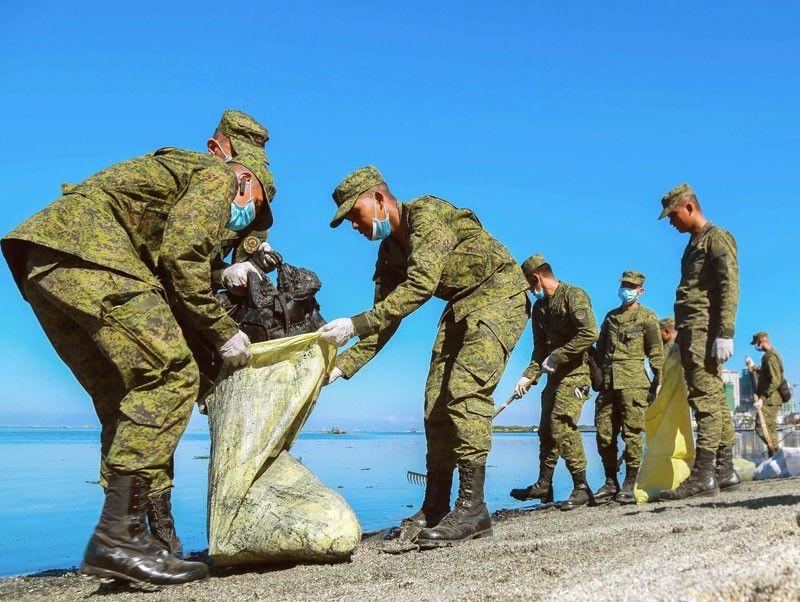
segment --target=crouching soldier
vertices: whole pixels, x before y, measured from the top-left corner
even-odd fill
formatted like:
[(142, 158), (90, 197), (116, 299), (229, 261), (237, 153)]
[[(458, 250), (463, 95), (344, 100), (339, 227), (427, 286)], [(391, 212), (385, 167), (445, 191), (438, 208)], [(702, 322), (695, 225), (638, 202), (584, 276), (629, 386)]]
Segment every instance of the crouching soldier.
[(213, 297), (210, 284), (212, 257), (228, 230), (239, 230), (256, 222), (265, 230), (272, 222), (270, 207), (272, 183), (263, 151), (243, 150), (228, 164), (210, 155), (166, 147), (153, 153), (109, 167), (76, 186), (5, 236), (1, 248), (18, 285), (56, 351), (91, 397), (101, 425), (101, 482), (106, 492), (102, 514), (87, 547), (81, 568), (84, 574), (166, 586), (207, 577), (206, 565), (176, 558), (148, 532), (145, 520), (152, 487), (169, 488), (173, 453), (189, 419), (199, 391), (199, 371), (183, 335), (181, 325), (200, 332), (230, 366), (240, 366), (249, 360), (248, 340)]

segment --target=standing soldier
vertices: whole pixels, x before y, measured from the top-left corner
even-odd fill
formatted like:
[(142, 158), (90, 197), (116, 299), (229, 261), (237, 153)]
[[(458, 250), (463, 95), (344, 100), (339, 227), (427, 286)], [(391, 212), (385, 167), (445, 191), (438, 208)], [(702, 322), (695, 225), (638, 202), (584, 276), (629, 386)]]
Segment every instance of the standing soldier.
[[(778, 449), (777, 416), (783, 402), (779, 390), (781, 383), (784, 379), (784, 367), (781, 357), (771, 344), (768, 333), (764, 331), (759, 331), (752, 337), (751, 344), (759, 351), (763, 352), (761, 366), (757, 368), (750, 356), (746, 357), (746, 364), (749, 371), (757, 373), (757, 388), (755, 392), (755, 407), (761, 408), (773, 449)], [(767, 439), (760, 421), (756, 421), (756, 431), (759, 437), (767, 444)]]
[[(330, 226), (335, 228), (346, 218), (366, 239), (381, 241), (373, 280), (376, 286), (374, 308), (350, 318), (335, 319), (320, 329), (322, 339), (340, 346), (356, 335), (361, 341), (338, 356), (329, 383), (341, 376), (349, 379), (379, 352), (399, 326), (401, 320), (434, 296), (448, 301), (439, 324), (425, 390), (425, 429), (427, 445), (427, 484), (422, 509), (403, 522), (422, 529), (418, 541), (433, 545), (491, 535), (491, 520), (483, 498), (486, 459), (491, 445), (492, 395), (528, 318), (527, 284), (518, 264), (506, 249), (485, 230), (473, 213), (432, 196), (423, 196), (406, 203), (397, 202), (378, 170), (371, 166), (355, 170), (342, 181), (332, 194), (337, 210)], [(450, 493), (454, 467), (458, 466), (459, 488), (454, 510), (450, 512)]]
[[(624, 271), (619, 290), (621, 305), (607, 314), (602, 325), (597, 347), (603, 373), (603, 386), (596, 402), (595, 424), (597, 431), (597, 447), (605, 470), (605, 484), (593, 495), (596, 503), (605, 503), (613, 500), (624, 504), (635, 503), (634, 487), (641, 462), (646, 406), (654, 400), (661, 380), (661, 371), (664, 357), (657, 316), (653, 311), (641, 305), (639, 299), (644, 292), (645, 275), (635, 271)], [(625, 445), (626, 476), (621, 491), (617, 481), (617, 442), (620, 431)], [(654, 376), (651, 383), (644, 366), (646, 357)]]
[[(225, 287), (233, 291), (246, 290), (248, 273), (261, 274), (247, 258), (257, 251), (263, 255), (263, 265), (274, 265), (274, 253), (270, 245), (265, 242), (268, 226), (262, 217), (238, 231), (226, 229), (219, 244), (219, 249), (211, 259), (211, 288), (216, 289)], [(225, 110), (213, 135), (207, 142), (209, 152), (226, 163), (234, 161), (239, 152), (264, 156), (264, 165), (268, 166), (264, 147), (269, 138), (268, 131), (249, 114), (237, 110)], [(171, 461), (166, 470), (153, 475), (149, 497), (147, 520), (151, 533), (168, 551), (178, 556), (182, 556), (183, 546), (177, 534), (172, 513), (171, 492), (175, 461)], [(213, 386), (214, 375), (209, 367), (214, 351), (201, 332), (184, 327), (184, 335), (191, 349), (200, 370), (201, 385), (200, 397)], [(265, 184), (265, 192), (268, 199), (272, 199), (276, 193), (272, 179)], [(224, 259), (233, 249), (233, 263), (229, 265)]]
[(739, 478), (733, 466), (734, 424), (725, 401), (721, 367), (732, 356), (735, 317), (738, 300), (738, 266), (736, 241), (730, 233), (708, 221), (704, 216), (696, 195), (688, 184), (681, 184), (667, 193), (661, 200), (663, 209), (658, 219), (669, 217), (670, 224), (680, 232), (692, 234), (681, 259), (681, 280), (676, 291), (675, 316), (678, 343), (688, 391), (688, 401), (694, 412), (697, 425), (696, 459), (689, 477), (676, 488), (659, 493), (659, 499), (665, 501), (676, 500), (704, 494), (713, 495), (722, 489), (738, 485)]
[(548, 373), (547, 382), (541, 398), (539, 477), (536, 483), (525, 488), (513, 489), (509, 495), (521, 501), (536, 499), (553, 501), (552, 478), (559, 456), (564, 458), (573, 480), (574, 486), (570, 496), (560, 507), (568, 510), (587, 504), (592, 496), (586, 481), (585, 471), (587, 463), (578, 426), (583, 404), (589, 398), (590, 376), (588, 357), (590, 348), (597, 339), (597, 328), (589, 297), (582, 289), (556, 279), (550, 265), (540, 253), (525, 260), (521, 266), (536, 300), (532, 311), (533, 349), (531, 362), (516, 385), (516, 394), (522, 397), (537, 382), (542, 373)]
[(675, 319), (671, 316), (661, 319), (659, 322), (660, 333), (664, 351), (665, 358), (675, 351), (679, 351), (676, 343), (677, 331), (675, 328)]
[(211, 260), (228, 230), (239, 231), (254, 224), (264, 230), (272, 224), (269, 195), (273, 185), (263, 151), (244, 150), (229, 164), (208, 155), (165, 147), (153, 153), (109, 167), (76, 186), (4, 237), (1, 248), (19, 287), (56, 351), (91, 397), (101, 423), (101, 481), (106, 495), (100, 520), (87, 546), (81, 569), (84, 574), (151, 584), (176, 584), (206, 577), (208, 572), (204, 564), (176, 559), (147, 531), (145, 520), (151, 488), (168, 488), (173, 453), (189, 419), (199, 391), (199, 371), (180, 328), (199, 331), (229, 365), (240, 366), (249, 360), (248, 339), (213, 297), (211, 289)]

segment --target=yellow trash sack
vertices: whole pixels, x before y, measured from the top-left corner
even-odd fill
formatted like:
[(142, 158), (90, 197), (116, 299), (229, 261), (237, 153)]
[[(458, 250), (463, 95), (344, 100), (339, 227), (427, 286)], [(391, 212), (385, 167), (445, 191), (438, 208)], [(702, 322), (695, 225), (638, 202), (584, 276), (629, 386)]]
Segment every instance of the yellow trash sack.
[(361, 537), (360, 525), (355, 515), (342, 497), (319, 481), (309, 470), (287, 453), (313, 408), (322, 386), (333, 365), (336, 349), (322, 341), (313, 333), (250, 345), (252, 358), (247, 367), (221, 374), (211, 398), (207, 400), (211, 439), (211, 455), (209, 467), (208, 538), (210, 556), (215, 563), (227, 565), (309, 560), (330, 561), (349, 557)]
[(660, 491), (674, 488), (687, 478), (693, 465), (695, 453), (694, 437), (684, 375), (680, 360), (680, 353), (675, 347), (665, 360), (662, 375), (662, 387), (655, 401), (645, 412), (646, 449), (638, 475), (635, 487), (635, 496), (638, 504), (656, 500)]

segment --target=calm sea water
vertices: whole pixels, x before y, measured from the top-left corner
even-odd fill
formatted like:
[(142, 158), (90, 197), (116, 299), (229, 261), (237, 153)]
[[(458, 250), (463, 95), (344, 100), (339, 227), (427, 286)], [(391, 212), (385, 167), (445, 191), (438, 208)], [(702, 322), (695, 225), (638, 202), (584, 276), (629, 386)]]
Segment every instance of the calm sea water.
[[(97, 520), (102, 502), (102, 490), (98, 484), (99, 431), (90, 429), (54, 429), (0, 428), (0, 546), (0, 577), (79, 565), (86, 542)], [(324, 482), (339, 492), (353, 508), (366, 532), (396, 524), (420, 505), (425, 489), (406, 480), (406, 470), (425, 471), (425, 438), (421, 433), (361, 433), (338, 435), (302, 432), (291, 451)], [(207, 474), (210, 440), (207, 432), (187, 432), (178, 447), (173, 502), (178, 531), (188, 551), (207, 549), (206, 530)], [(508, 496), (510, 488), (531, 484), (537, 477), (539, 439), (535, 434), (495, 434), (487, 469), (486, 498), (491, 510), (523, 506)], [(587, 477), (594, 488), (604, 480), (593, 433), (582, 434), (589, 462)], [(564, 499), (570, 494), (572, 483), (565, 466), (560, 461), (554, 483), (556, 499)], [(758, 456), (761, 452), (750, 436), (739, 435), (738, 455)]]

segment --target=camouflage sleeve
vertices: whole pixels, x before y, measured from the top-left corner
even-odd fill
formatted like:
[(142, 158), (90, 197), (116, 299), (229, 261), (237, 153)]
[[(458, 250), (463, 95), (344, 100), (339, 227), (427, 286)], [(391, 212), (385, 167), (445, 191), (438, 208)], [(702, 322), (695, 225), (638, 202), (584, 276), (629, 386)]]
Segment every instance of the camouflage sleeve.
[(356, 335), (363, 338), (386, 329), (414, 311), (432, 296), (437, 288), (448, 257), (457, 241), (449, 225), (436, 213), (428, 211), (412, 214), (410, 225), (409, 253), (406, 279), (382, 300), (376, 303), (372, 309), (352, 317)]
[(660, 334), (660, 329), (657, 316), (655, 314), (651, 314), (645, 324), (644, 329), (644, 349), (648, 362), (653, 373), (653, 382), (660, 384), (662, 381), (662, 371), (664, 360), (664, 349)]
[(217, 348), (238, 332), (238, 327), (214, 298), (211, 288), (211, 258), (228, 218), (229, 204), (235, 193), (235, 178), (216, 168), (205, 168), (195, 171), (182, 197), (173, 207), (167, 220), (162, 240), (160, 258), (161, 272), (178, 300), (180, 317), (191, 327), (199, 331)]
[(767, 353), (763, 358), (758, 380), (758, 395), (764, 399), (768, 399), (778, 390), (781, 380), (781, 375), (780, 362), (777, 355), (773, 353)]
[[(400, 319), (382, 330), (363, 338), (357, 343), (338, 355), (334, 365), (341, 370), (344, 378), (349, 379), (373, 358), (381, 350), (394, 334), (400, 325)], [(385, 274), (381, 275), (376, 271), (376, 283), (374, 300), (375, 304), (381, 301), (400, 284)]]
[(601, 363), (600, 368), (605, 371), (610, 363), (610, 361), (607, 355), (608, 331), (608, 315), (607, 313), (601, 326), (597, 344), (597, 357), (601, 357)]
[(541, 368), (541, 364), (547, 356), (547, 348), (546, 335), (541, 320), (541, 318), (537, 319), (535, 307), (531, 318), (533, 337), (533, 347), (531, 361), (527, 368), (524, 371), (522, 375), (528, 378), (535, 379)]
[(718, 337), (727, 338), (733, 338), (735, 331), (735, 318), (737, 309), (739, 292), (739, 275), (737, 255), (737, 246), (734, 238), (730, 233), (722, 231), (711, 239), (709, 250), (712, 268), (718, 284), (720, 297), (720, 314), (718, 318), (719, 328)]
[(580, 290), (573, 289), (568, 305), (572, 324), (576, 329), (576, 333), (569, 342), (559, 348), (552, 350), (550, 354), (555, 365), (557, 367), (572, 359), (580, 356), (588, 350), (598, 337), (596, 322), (588, 295)]

